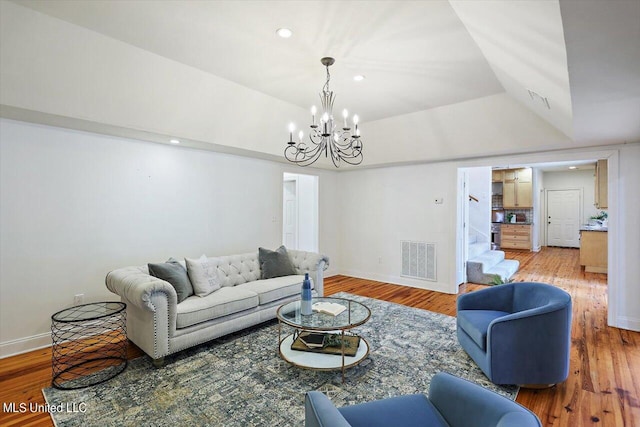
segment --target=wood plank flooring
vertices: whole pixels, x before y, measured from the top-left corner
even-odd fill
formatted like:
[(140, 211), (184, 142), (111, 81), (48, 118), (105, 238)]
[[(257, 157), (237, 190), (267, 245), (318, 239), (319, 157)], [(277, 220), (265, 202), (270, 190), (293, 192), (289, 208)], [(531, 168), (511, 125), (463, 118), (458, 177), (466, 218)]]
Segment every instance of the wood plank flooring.
[[(546, 426), (611, 426), (640, 427), (640, 333), (607, 327), (607, 295), (606, 274), (585, 273), (578, 263), (578, 249), (544, 248), (540, 253), (508, 251), (506, 256), (521, 261), (521, 268), (515, 277), (515, 281), (538, 281), (552, 284), (569, 292), (573, 299), (573, 320), (570, 376), (566, 382), (545, 390), (520, 390), (517, 401), (535, 412)], [(48, 348), (0, 360), (0, 402), (33, 403), (44, 404), (41, 389), (51, 384), (51, 352)], [(343, 291), (411, 306), (454, 316), (457, 296), (344, 276), (334, 276), (325, 280), (326, 295)], [(52, 426), (48, 413), (5, 413), (0, 413), (0, 426)], [(466, 284), (460, 287), (461, 293), (483, 289), (484, 285)], [(132, 344), (129, 349), (129, 358), (135, 358), (143, 353)]]
[[(568, 380), (549, 389), (539, 390), (521, 389), (517, 401), (537, 414), (545, 426), (585, 426), (640, 427), (640, 334), (607, 326), (607, 286), (605, 274), (587, 273), (579, 266), (579, 250), (548, 247), (539, 253), (515, 251), (507, 251), (507, 258), (520, 260), (521, 269), (514, 277), (515, 281), (534, 281), (552, 284), (572, 294), (573, 308), (572, 344), (570, 359), (570, 374)], [(385, 300), (454, 316), (456, 296), (342, 276), (326, 279), (326, 294), (342, 291)], [(460, 287), (460, 293), (470, 292), (487, 287), (483, 285), (465, 284)]]

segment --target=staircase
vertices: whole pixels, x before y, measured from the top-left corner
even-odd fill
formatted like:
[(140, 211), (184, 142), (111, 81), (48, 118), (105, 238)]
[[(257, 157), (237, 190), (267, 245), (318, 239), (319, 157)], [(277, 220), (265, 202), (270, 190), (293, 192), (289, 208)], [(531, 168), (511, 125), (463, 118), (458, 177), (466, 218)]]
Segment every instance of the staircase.
[(470, 238), (467, 266), (467, 281), (482, 284), (494, 284), (495, 276), (499, 275), (504, 283), (519, 270), (519, 261), (515, 260), (506, 260), (504, 251), (492, 250), (490, 242), (478, 242), (477, 237), (472, 235)]

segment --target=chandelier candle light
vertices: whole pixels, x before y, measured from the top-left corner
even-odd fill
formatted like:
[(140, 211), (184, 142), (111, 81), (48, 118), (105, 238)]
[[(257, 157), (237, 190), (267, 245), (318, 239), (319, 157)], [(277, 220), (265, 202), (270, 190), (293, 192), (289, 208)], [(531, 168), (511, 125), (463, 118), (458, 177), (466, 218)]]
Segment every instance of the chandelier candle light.
[(316, 116), (318, 112), (316, 106), (311, 107), (312, 122), (310, 126), (309, 145), (303, 142), (304, 134), (302, 130), (298, 133), (299, 141), (295, 142), (293, 138), (295, 126), (292, 122), (289, 126), (290, 138), (284, 151), (286, 159), (301, 166), (311, 165), (319, 159), (324, 152), (325, 157), (330, 157), (335, 167), (339, 167), (342, 161), (352, 165), (358, 165), (363, 161), (362, 148), (362, 142), (360, 138), (360, 130), (358, 126), (359, 119), (357, 115), (352, 116), (353, 130), (348, 123), (349, 112), (345, 109), (342, 113), (343, 124), (341, 128), (334, 119), (332, 111), (335, 98), (334, 93), (329, 88), (330, 75), (329, 68), (336, 61), (332, 57), (323, 57), (320, 62), (326, 67), (327, 78), (320, 96), (322, 107), (319, 123), (316, 123)]

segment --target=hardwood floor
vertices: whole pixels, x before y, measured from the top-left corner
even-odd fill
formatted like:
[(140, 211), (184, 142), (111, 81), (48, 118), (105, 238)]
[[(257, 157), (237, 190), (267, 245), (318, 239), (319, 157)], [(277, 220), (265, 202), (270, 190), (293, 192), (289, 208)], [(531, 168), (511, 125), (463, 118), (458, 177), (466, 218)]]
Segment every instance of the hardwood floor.
[[(578, 265), (578, 249), (544, 248), (540, 253), (508, 251), (507, 257), (521, 261), (521, 268), (515, 277), (515, 281), (538, 281), (552, 284), (570, 292), (573, 300), (573, 320), (570, 377), (563, 383), (546, 390), (520, 390), (517, 401), (535, 412), (546, 426), (640, 426), (640, 333), (607, 327), (607, 295), (606, 274), (586, 273)], [(40, 389), (51, 384), (51, 354), (48, 348), (0, 360), (0, 402), (45, 403)], [(326, 295), (342, 291), (384, 300), (454, 316), (457, 296), (343, 276), (336, 276), (325, 279)], [(53, 425), (48, 413), (5, 413), (0, 413), (0, 426)], [(466, 284), (459, 289), (461, 293), (483, 289), (484, 285)], [(140, 357), (141, 351), (131, 344), (129, 351), (129, 358)]]
[[(607, 286), (605, 274), (587, 273), (579, 266), (579, 250), (548, 247), (539, 253), (514, 251), (507, 251), (507, 258), (520, 260), (520, 270), (514, 277), (515, 281), (536, 281), (552, 284), (563, 289), (571, 294), (573, 303), (572, 341), (569, 378), (563, 383), (544, 390), (521, 389), (517, 401), (537, 414), (545, 426), (640, 426), (640, 334), (607, 326)], [(341, 276), (326, 279), (326, 294), (342, 291), (385, 300), (454, 316), (457, 296)], [(470, 292), (487, 287), (483, 285), (465, 284), (460, 287), (460, 293)]]

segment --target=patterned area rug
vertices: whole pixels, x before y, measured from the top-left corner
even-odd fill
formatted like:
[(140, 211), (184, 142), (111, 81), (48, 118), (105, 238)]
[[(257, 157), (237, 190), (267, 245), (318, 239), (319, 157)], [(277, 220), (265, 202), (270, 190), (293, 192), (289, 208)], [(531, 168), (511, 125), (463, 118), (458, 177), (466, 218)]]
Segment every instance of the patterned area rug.
[(278, 324), (273, 321), (208, 343), (166, 358), (166, 366), (155, 370), (148, 357), (135, 358), (123, 373), (105, 383), (84, 389), (65, 391), (49, 388), (42, 390), (47, 401), (52, 407), (60, 404), (85, 411), (52, 413), (56, 426), (149, 426), (195, 425), (200, 426), (302, 426), (304, 422), (304, 392), (317, 389), (325, 393), (339, 406), (412, 393), (427, 393), (431, 378), (436, 372), (445, 371), (479, 384), (511, 399), (516, 399), (517, 387), (499, 387), (489, 381), (457, 342), (455, 318), (431, 312), (368, 298), (342, 293), (335, 296), (352, 298), (368, 306), (372, 312), (371, 320), (356, 329), (357, 333), (367, 338), (371, 348), (369, 356), (360, 365), (347, 370), (344, 385), (339, 372), (318, 372), (296, 368), (281, 360), (277, 354)]

